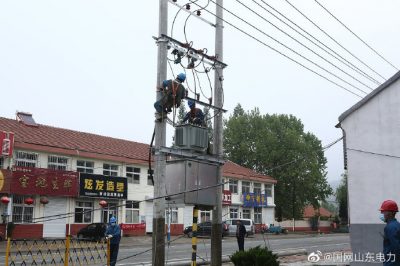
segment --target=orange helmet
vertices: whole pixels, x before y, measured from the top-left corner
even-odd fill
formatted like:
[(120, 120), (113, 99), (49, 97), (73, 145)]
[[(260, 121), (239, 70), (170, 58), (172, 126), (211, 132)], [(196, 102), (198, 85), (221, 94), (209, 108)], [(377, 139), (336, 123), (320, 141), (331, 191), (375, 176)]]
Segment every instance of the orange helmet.
[(387, 211), (398, 212), (398, 206), (396, 202), (392, 200), (385, 200), (382, 204), (380, 210), (381, 211)]

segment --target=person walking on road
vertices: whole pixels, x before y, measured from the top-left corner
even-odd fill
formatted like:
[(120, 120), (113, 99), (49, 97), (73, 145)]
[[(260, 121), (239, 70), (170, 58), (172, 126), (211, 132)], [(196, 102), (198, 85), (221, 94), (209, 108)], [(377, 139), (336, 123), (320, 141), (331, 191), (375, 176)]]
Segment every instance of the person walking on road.
[(246, 229), (245, 227), (240, 220), (237, 220), (237, 224), (236, 235), (237, 240), (239, 249), (239, 251), (244, 251), (244, 240), (246, 233)]
[(116, 265), (119, 248), (120, 241), (121, 237), (121, 232), (120, 227), (117, 223), (117, 221), (115, 217), (114, 216), (110, 218), (110, 223), (106, 231), (106, 238), (110, 239), (110, 264), (111, 266), (115, 266)]
[(400, 224), (395, 217), (395, 216), (398, 211), (398, 206), (396, 202), (392, 200), (385, 200), (382, 204), (380, 209), (381, 213), (380, 219), (387, 224), (384, 229), (383, 242), (383, 252), (385, 256), (385, 262), (382, 264), (385, 266), (400, 266)]

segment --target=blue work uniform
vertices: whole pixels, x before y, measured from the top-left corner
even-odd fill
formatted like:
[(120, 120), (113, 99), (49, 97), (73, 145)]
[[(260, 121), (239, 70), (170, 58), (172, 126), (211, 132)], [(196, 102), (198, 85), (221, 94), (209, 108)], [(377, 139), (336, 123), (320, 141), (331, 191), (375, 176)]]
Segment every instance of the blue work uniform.
[(117, 224), (113, 225), (109, 225), (107, 228), (106, 232), (106, 236), (108, 235), (112, 235), (112, 237), (110, 240), (110, 264), (111, 266), (115, 266), (116, 265), (119, 248), (119, 245), (121, 237), (121, 233), (120, 226)]
[(388, 221), (386, 227), (385, 225), (384, 231), (383, 252), (385, 256), (385, 262), (382, 264), (385, 266), (400, 266), (400, 224), (396, 219), (392, 219)]
[(204, 124), (204, 114), (202, 110), (198, 108), (193, 108), (187, 113), (182, 121), (184, 124), (186, 121), (190, 121), (188, 122), (191, 123), (201, 126), (205, 125)]

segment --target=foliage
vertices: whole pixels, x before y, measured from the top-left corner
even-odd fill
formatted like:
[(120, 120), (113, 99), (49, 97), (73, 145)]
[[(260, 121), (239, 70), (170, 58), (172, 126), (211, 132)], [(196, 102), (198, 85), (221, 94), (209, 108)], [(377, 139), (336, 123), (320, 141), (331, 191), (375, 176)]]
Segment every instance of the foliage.
[(180, 123), (181, 123), (185, 116), (187, 112), (185, 108), (185, 106), (183, 103), (179, 106), (178, 113), (178, 118), (177, 122)]
[(347, 224), (348, 218), (348, 208), (347, 195), (348, 191), (347, 186), (347, 174), (342, 174), (342, 178), (340, 184), (336, 190), (336, 200), (338, 201), (339, 205), (339, 216), (341, 220), (342, 223)]
[(336, 214), (338, 211), (338, 209), (336, 205), (330, 202), (323, 201), (321, 205), (321, 207), (322, 207), (334, 214)]
[(317, 231), (318, 229), (319, 223), (319, 219), (317, 215), (314, 216), (309, 219), (310, 226), (313, 231)]
[(279, 261), (277, 259), (277, 255), (272, 253), (272, 251), (271, 251), (266, 248), (261, 248), (260, 246), (256, 246), (245, 251), (238, 251), (233, 254), (230, 258), (232, 262), (235, 266), (274, 266), (279, 265)]
[(316, 207), (319, 200), (323, 200), (333, 192), (326, 180), (326, 161), (320, 140), (313, 133), (305, 132), (301, 120), (291, 115), (266, 114), (261, 116), (258, 108), (247, 112), (238, 104), (235, 108), (233, 114), (225, 121), (224, 136), (224, 147), (226, 155), (231, 161), (254, 170), (260, 173), (272, 176), (278, 181), (275, 191), (276, 212), (278, 220), (284, 218), (301, 218), (303, 209), (308, 203)]

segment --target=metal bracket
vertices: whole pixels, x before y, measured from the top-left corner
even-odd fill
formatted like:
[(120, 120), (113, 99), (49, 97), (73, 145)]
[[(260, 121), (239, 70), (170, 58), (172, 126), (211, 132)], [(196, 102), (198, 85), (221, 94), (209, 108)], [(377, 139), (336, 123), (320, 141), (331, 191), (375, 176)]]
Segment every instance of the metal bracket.
[(163, 154), (172, 155), (178, 157), (190, 159), (195, 159), (201, 161), (220, 164), (221, 165), (225, 164), (225, 160), (211, 155), (197, 153), (180, 149), (174, 148), (165, 147), (161, 146), (160, 148), (153, 148), (155, 154), (158, 155)]
[(212, 27), (216, 27), (216, 25), (209, 21), (195, 14), (195, 12), (192, 12), (186, 9), (185, 6), (181, 6), (174, 2), (175, 1), (169, 0), (169, 2), (177, 7), (182, 10), (188, 13), (189, 13), (195, 17), (212, 26)]

